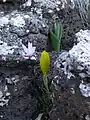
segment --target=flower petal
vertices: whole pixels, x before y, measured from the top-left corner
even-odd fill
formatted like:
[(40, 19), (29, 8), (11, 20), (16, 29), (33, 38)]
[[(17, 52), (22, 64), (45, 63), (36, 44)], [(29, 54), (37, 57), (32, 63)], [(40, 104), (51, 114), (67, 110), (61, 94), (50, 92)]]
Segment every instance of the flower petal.
[(28, 51), (31, 50), (32, 47), (32, 43), (28, 42)]
[[(26, 48), (26, 46), (22, 44), (22, 46), (24, 50), (25, 54), (24, 52), (23, 55), (26, 55), (30, 57), (28, 58), (32, 57), (33, 53), (34, 54), (36, 47), (32, 47), (32, 43), (28, 42), (28, 48)], [(25, 56), (25, 57), (26, 57), (27, 56)]]
[(24, 59), (29, 59), (29, 57), (28, 56), (24, 56), (23, 55)]
[(32, 43), (28, 43), (29, 48), (28, 49), (28, 53), (27, 54), (31, 56), (34, 54), (36, 47), (32, 47)]
[(33, 56), (29, 59), (34, 60), (35, 60), (37, 59)]

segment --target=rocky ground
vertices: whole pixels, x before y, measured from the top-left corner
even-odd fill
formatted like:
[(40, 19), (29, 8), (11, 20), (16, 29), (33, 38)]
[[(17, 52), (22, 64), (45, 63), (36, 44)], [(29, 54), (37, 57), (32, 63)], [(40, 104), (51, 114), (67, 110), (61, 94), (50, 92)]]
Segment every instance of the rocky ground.
[[(89, 27), (86, 21), (82, 21), (80, 13), (79, 8), (75, 6), (74, 2), (59, 0), (21, 0), (1, 0), (0, 3), (0, 120), (39, 120), (38, 116), (43, 112), (42, 120), (90, 120), (90, 79), (89, 81), (90, 75), (90, 57), (89, 52), (90, 44), (89, 40), (90, 40), (89, 36), (90, 31), (83, 31)], [(52, 105), (48, 107), (48, 114), (46, 113), (45, 108), (46, 106), (40, 101), (40, 97), (43, 98), (39, 91), (41, 90), (43, 85), (42, 74), (39, 67), (39, 59), (40, 53), (45, 49), (50, 53), (51, 59), (51, 66), (50, 71), (48, 76), (51, 87), (50, 88), (52, 92), (52, 102), (49, 104)], [(62, 51), (59, 53), (52, 52), (52, 49), (49, 43), (48, 35), (49, 29), (52, 29), (54, 21), (60, 21), (63, 26), (62, 47)], [(27, 60), (23, 58), (23, 51), (24, 53), (23, 45), (27, 46), (29, 41), (32, 45), (36, 47), (36, 51), (35, 54), (36, 60)]]

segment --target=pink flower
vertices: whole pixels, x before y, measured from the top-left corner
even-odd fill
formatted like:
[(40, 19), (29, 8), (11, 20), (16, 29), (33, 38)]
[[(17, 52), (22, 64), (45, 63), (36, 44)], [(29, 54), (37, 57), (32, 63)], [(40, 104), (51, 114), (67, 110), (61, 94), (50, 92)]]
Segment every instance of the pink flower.
[(33, 48), (32, 43), (28, 42), (28, 48), (24, 45), (22, 43), (23, 50), (24, 48), (23, 57), (26, 59), (35, 59), (35, 56), (34, 55), (36, 47), (34, 47)]

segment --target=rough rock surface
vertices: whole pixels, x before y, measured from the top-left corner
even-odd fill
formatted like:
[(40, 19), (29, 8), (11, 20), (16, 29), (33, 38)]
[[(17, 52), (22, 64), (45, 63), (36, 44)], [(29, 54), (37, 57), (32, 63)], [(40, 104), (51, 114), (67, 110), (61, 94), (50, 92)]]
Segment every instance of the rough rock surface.
[(26, 1), (27, 0), (21, 0), (23, 1), (19, 0), (13, 0), (15, 1), (11, 0), (0, 0), (0, 2), (5, 3), (9, 3), (7, 2), (11, 3), (10, 2), (18, 3), (22, 3)]
[[(47, 48), (48, 34), (49, 28), (52, 28), (53, 24), (55, 20), (60, 21), (63, 25), (63, 32), (62, 43), (63, 49), (70, 49), (73, 45), (73, 40), (75, 36), (74, 32), (75, 33), (78, 32), (82, 27), (83, 29), (83, 23), (81, 22), (81, 18), (78, 12), (78, 8), (72, 8), (74, 7), (74, 3), (67, 2), (66, 0), (62, 2), (62, 0), (60, 2), (59, 0), (55, 1), (51, 0), (47, 1), (36, 1), (28, 0), (25, 2), (24, 0), (24, 3), (15, 5), (13, 2), (13, 5), (10, 1), (10, 3), (6, 2), (2, 4), (0, 4), (0, 32), (1, 30), (0, 35), (1, 40), (12, 45), (17, 43), (19, 48), (22, 43), (28, 44), (24, 41), (28, 41), (30, 38), (30, 41), (34, 41), (34, 46), (35, 44), (38, 52), (39, 50), (39, 52), (46, 48)], [(36, 34), (42, 38), (42, 45), (40, 44), (39, 49), (37, 45), (41, 42), (41, 38), (39, 41), (37, 39), (36, 41), (34, 37), (32, 37)], [(16, 52), (14, 52), (20, 54), (20, 50)], [(29, 38), (28, 40), (28, 36), (30, 36)]]
[[(89, 35), (90, 37), (90, 31), (88, 30), (82, 31), (84, 30), (80, 30), (80, 32), (76, 33), (76, 34), (77, 39), (74, 41), (78, 43), (76, 44), (75, 44), (71, 50), (68, 51), (70, 52), (65, 51), (60, 54), (55, 63), (56, 69), (60, 72), (62, 71), (66, 76), (66, 81), (72, 81), (73, 78), (73, 81), (77, 75), (77, 79), (78, 81), (75, 80), (79, 85), (80, 81), (81, 83), (80, 85), (80, 89), (84, 89), (83, 90), (83, 93), (82, 90), (80, 91), (82, 92), (84, 96), (90, 97), (90, 84), (89, 86), (90, 81), (88, 80), (90, 77), (90, 58), (89, 53), (90, 49), (89, 45), (90, 47), (90, 40)], [(82, 86), (85, 84), (86, 84), (86, 86), (87, 86), (88, 83), (88, 87), (87, 87), (86, 88), (86, 92), (84, 88), (85, 86), (83, 87), (81, 87)]]
[[(76, 35), (77, 39), (74, 41), (78, 43), (74, 44), (73, 48), (70, 50), (68, 51), (70, 52), (65, 52), (65, 51), (61, 53), (58, 59), (58, 61), (56, 61), (56, 64), (58, 68), (62, 65), (61, 64), (63, 65), (62, 68), (65, 74), (69, 74), (68, 73), (76, 68), (78, 71), (78, 72), (80, 71), (84, 71), (84, 68), (86, 73), (85, 77), (90, 77), (90, 70), (89, 72), (90, 64), (90, 57), (89, 53), (90, 49), (90, 36), (89, 38), (90, 34), (90, 31), (88, 30), (80, 30), (80, 32), (76, 33)], [(73, 64), (75, 64), (75, 66), (73, 69)]]
[(85, 120), (90, 119), (90, 73), (89, 69), (90, 63), (90, 58), (89, 54), (90, 46), (89, 48), (90, 43), (90, 39), (89, 34), (90, 36), (90, 31), (88, 30), (82, 31), (84, 30), (80, 30), (80, 32), (76, 33), (76, 36), (78, 38), (74, 41), (78, 43), (74, 45), (72, 49), (67, 52), (68, 51), (62, 51), (58, 56), (55, 63), (54, 64), (55, 66), (53, 70), (54, 78), (52, 82), (53, 100), (53, 106), (51, 111), (50, 112), (50, 120), (71, 120), (69, 119), (74, 120), (72, 119), (79, 120)]
[[(44, 25), (45, 28), (45, 24), (43, 20), (42, 22), (39, 17), (38, 19), (37, 16), (33, 15), (31, 14), (33, 13), (29, 13), (25, 14), (24, 13), (15, 11), (8, 15), (0, 17), (0, 22), (1, 20), (0, 25), (1, 32), (0, 35), (1, 41), (6, 42), (8, 46), (16, 45), (18, 46), (17, 53), (21, 54), (19, 52), (22, 47), (22, 43), (24, 43), (22, 42), (27, 43), (25, 41), (29, 42), (27, 41), (29, 41), (33, 43), (34, 43), (34, 44), (39, 51), (40, 51), (46, 48), (47, 41), (47, 37), (44, 36), (46, 35), (41, 34), (40, 31), (42, 31)], [(42, 41), (42, 44), (43, 42), (45, 46), (41, 45), (38, 48), (38, 46), (41, 41)], [(38, 37), (38, 38), (34, 39), (36, 38), (32, 36), (37, 35)], [(37, 39), (39, 38), (39, 41)], [(24, 44), (26, 45), (28, 44)]]

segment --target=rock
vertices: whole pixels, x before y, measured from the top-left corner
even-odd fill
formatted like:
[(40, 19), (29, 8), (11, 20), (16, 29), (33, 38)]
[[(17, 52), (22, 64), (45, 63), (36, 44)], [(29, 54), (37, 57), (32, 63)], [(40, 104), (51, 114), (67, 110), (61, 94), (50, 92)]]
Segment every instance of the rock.
[[(36, 45), (37, 49), (37, 51), (40, 51), (46, 48), (47, 46), (47, 38), (43, 34), (45, 33), (46, 35), (48, 30), (47, 24), (44, 23), (44, 19), (42, 22), (41, 19), (37, 17), (31, 13), (31, 14), (29, 13), (25, 14), (21, 12), (20, 13), (14, 12), (11, 13), (6, 16), (2, 16), (0, 19), (1, 23), (0, 24), (0, 31), (1, 29), (0, 34), (1, 42), (5, 42), (5, 44), (9, 45), (7, 46), (12, 46), (10, 49), (13, 49), (12, 54), (17, 55), (15, 54), (19, 55), (17, 54), (23, 54), (21, 53), (22, 51), (22, 41), (24, 40), (23, 38), (27, 39), (26, 40), (26, 41), (30, 41), (30, 42), (34, 41), (34, 45)], [(41, 40), (44, 43), (43, 46), (39, 44), (40, 42), (42, 44)], [(35, 39), (34, 35), (37, 34)], [(47, 30), (47, 31), (44, 31), (44, 29)], [(40, 45), (40, 49), (39, 46), (39, 45)], [(25, 43), (27, 42), (23, 42)], [(26, 45), (28, 44), (24, 44)], [(5, 55), (4, 53), (3, 55)], [(31, 40), (28, 40), (29, 39)], [(14, 48), (13, 46), (14, 45)]]
[[(51, 88), (53, 99), (52, 104), (54, 105), (49, 113), (49, 120), (74, 120), (72, 119), (78, 120), (82, 120), (88, 118), (90, 118), (90, 103), (89, 99), (84, 98), (87, 97), (89, 98), (90, 94), (90, 82), (86, 77), (84, 78), (81, 76), (79, 76), (79, 73), (81, 73), (81, 71), (86, 75), (85, 69), (81, 64), (77, 62), (77, 59), (72, 59), (74, 58), (70, 56), (69, 52), (65, 51), (61, 51), (57, 56), (57, 57), (52, 59), (54, 62), (54, 67), (52, 69), (53, 73), (52, 73), (54, 76), (53, 80), (51, 84)], [(84, 79), (86, 80), (88, 84), (85, 84), (85, 81), (83, 81), (80, 84), (81, 80), (85, 80)], [(69, 79), (68, 76), (71, 75), (71, 76)], [(56, 58), (56, 63), (55, 61)], [(58, 63), (57, 61), (58, 59)]]
[[(77, 45), (72, 46), (74, 47), (69, 51), (70, 56), (74, 59), (79, 63), (81, 63), (84, 68), (86, 69), (87, 73), (89, 73), (89, 72), (88, 69), (89, 71), (90, 61), (89, 63), (90, 57), (89, 53), (90, 49), (90, 46), (89, 48), (90, 44), (90, 40), (89, 35), (90, 37), (90, 31), (88, 30), (82, 31), (84, 30), (79, 30), (81, 31), (76, 34), (77, 40)], [(89, 77), (89, 74), (88, 75)]]
[(81, 92), (83, 96), (88, 97), (90, 97), (90, 83), (86, 84), (83, 83), (83, 80), (79, 87)]
[(21, 12), (19, 13), (15, 12), (17, 13), (10, 13), (12, 14), (8, 16), (10, 16), (10, 22), (9, 20), (10, 24), (10, 32), (15, 33), (20, 37), (26, 36), (26, 35), (31, 33), (36, 34), (41, 32), (44, 33), (46, 32), (42, 32), (42, 29), (46, 29), (47, 30), (48, 29), (47, 24), (46, 25), (44, 18), (43, 20), (37, 16), (36, 16), (31, 13), (27, 13), (25, 14)]
[(28, 0), (22, 5), (25, 7), (30, 7), (32, 3), (32, 0)]
[(17, 14), (16, 17), (14, 14), (14, 18), (13, 16), (10, 21), (10, 27), (11, 25), (10, 30), (10, 32), (16, 33), (18, 36), (24, 36), (28, 34), (26, 31), (26, 29), (28, 29), (25, 25), (25, 21), (23, 17), (22, 16)]
[(76, 76), (73, 74), (76, 70), (76, 74), (80, 75), (83, 79), (83, 75), (85, 76), (84, 79), (87, 75), (89, 78), (89, 68), (90, 64), (89, 60), (90, 60), (89, 50), (90, 42), (89, 43), (90, 39), (89, 40), (90, 31), (88, 30), (84, 30), (86, 31), (80, 30), (81, 31), (76, 34), (77, 40), (76, 38), (77, 44), (75, 44), (71, 50), (68, 51), (70, 52), (63, 52), (63, 50), (59, 57), (55, 63), (55, 64), (59, 71), (62, 70), (63, 70), (64, 74), (66, 74), (68, 79), (69, 78), (72, 76)]
[(17, 3), (22, 3), (26, 1), (27, 0), (21, 0), (23, 1), (19, 0), (14, 0), (16, 1), (10, 0), (1, 0), (0, 2), (4, 2), (2, 3), (8, 2), (6, 3), (10, 2), (9, 3), (11, 2), (14, 3), (12, 2)]
[(0, 73), (1, 77), (0, 75), (0, 107), (3, 107), (4, 105), (8, 105), (8, 104), (10, 97), (10, 93), (6, 84), (5, 78), (5, 74), (4, 73)]
[[(55, 86), (57, 90), (58, 89), (57, 85), (61, 85), (59, 86), (63, 87), (63, 89), (67, 86), (71, 88), (71, 87), (74, 88), (79, 88), (81, 93), (84, 97), (90, 97), (90, 78), (89, 80), (90, 76), (89, 72), (90, 62), (90, 57), (89, 52), (90, 46), (89, 48), (90, 44), (90, 31), (88, 30), (82, 31), (84, 30), (79, 30), (81, 31), (76, 34), (77, 40), (76, 38), (77, 44), (75, 44), (71, 50), (68, 51), (70, 52), (64, 51), (62, 51), (57, 59), (54, 65), (55, 65), (55, 69), (54, 72), (55, 76), (53, 82), (55, 82)], [(57, 71), (59, 72), (56, 72)]]
[(57, 70), (61, 72), (62, 70), (63, 72), (67, 77), (67, 79), (71, 79), (69, 78), (74, 77), (74, 76), (75, 75), (70, 72), (72, 71), (74, 66), (74, 69), (76, 65), (72, 64), (74, 63), (74, 60), (71, 58), (70, 57), (68, 52), (64, 51), (64, 53), (62, 50), (62, 52), (59, 56), (54, 64)]
[[(77, 29), (79, 29), (82, 27), (82, 23), (81, 22), (80, 17), (77, 13), (76, 9), (70, 7), (70, 3), (69, 3), (66, 1), (62, 2), (56, 1), (49, 0), (51, 1), (42, 1), (43, 0), (39, 1), (33, 1), (35, 2), (29, 1), (25, 1), (24, 5), (30, 2), (30, 7), (32, 8), (27, 8), (27, 10), (25, 10), (25, 7), (23, 8), (23, 4), (18, 8), (22, 7), (21, 10), (25, 11), (26, 12), (18, 11), (13, 10), (15, 11), (5, 10), (8, 11), (8, 14), (6, 15), (3, 14), (5, 13), (1, 13), (0, 22), (1, 34), (0, 38), (1, 36), (2, 41), (3, 41), (10, 44), (8, 45), (17, 44), (18, 44), (18, 48), (13, 50), (15, 51), (13, 52), (15, 55), (22, 54), (22, 50), (21, 52), (22, 46), (22, 39), (26, 38), (26, 41), (28, 41), (28, 37), (26, 36), (30, 36), (31, 37), (33, 33), (33, 37), (36, 34), (41, 36), (48, 35), (49, 27), (53, 28), (52, 27), (52, 24), (55, 19), (57, 19), (63, 23), (64, 30), (63, 33), (62, 42), (63, 46), (69, 46), (71, 47), (73, 43), (74, 34), (77, 30), (78, 31)], [(44, 46), (41, 47), (40, 50), (38, 46), (37, 51), (40, 51), (46, 48), (47, 48), (46, 39), (47, 39), (46, 37), (44, 41), (43, 39)], [(52, 10), (54, 12), (52, 13), (48, 13), (47, 15), (48, 10)], [(60, 10), (61, 11), (57, 11), (53, 9), (58, 8), (59, 6)], [(74, 29), (72, 30), (68, 24), (70, 21), (71, 27)], [(39, 43), (42, 41), (40, 39), (40, 41), (38, 40), (38, 45), (40, 45), (41, 46)], [(36, 44), (37, 44), (37, 40), (35, 41), (34, 39), (35, 43)], [(24, 40), (23, 41), (23, 43), (26, 43)], [(36, 4), (36, 6), (32, 6), (35, 4)], [(63, 42), (66, 40), (67, 40), (65, 43)], [(46, 5), (46, 9), (44, 8)], [(61, 9), (60, 7), (61, 5), (62, 7)], [(4, 30), (4, 26), (6, 27)], [(77, 22), (73, 21), (76, 20)], [(33, 38), (32, 40), (29, 41), (33, 41)], [(64, 13), (65, 17), (63, 15)], [(76, 25), (73, 24), (77, 23), (76, 24)], [(80, 27), (77, 26), (80, 25)], [(28, 45), (26, 44), (25, 44), (26, 46)], [(40, 2), (40, 6), (39, 3), (39, 2)], [(16, 6), (15, 8), (17, 9)], [(73, 28), (76, 27), (75, 29)], [(71, 45), (68, 44), (70, 43)], [(75, 30), (76, 28), (76, 31)]]
[(38, 34), (31, 34), (26, 37), (23, 37), (22, 40), (23, 44), (27, 44), (29, 42), (33, 44), (33, 46), (36, 46), (36, 50), (37, 52), (45, 50), (47, 46), (47, 42), (48, 38), (44, 35), (40, 33)]
[[(79, 8), (81, 6), (77, 7), (76, 6), (76, 1), (73, 1), (69, 0), (71, 1), (63, 0), (65, 1), (59, 0), (61, 1), (55, 0), (57, 1), (51, 0), (44, 0), (46, 1), (40, 0), (41, 1), (34, 0), (35, 3), (32, 3), (31, 10), (33, 12), (34, 12), (42, 18), (46, 18), (47, 22), (51, 29), (53, 25), (51, 24), (53, 24), (55, 20), (60, 21), (63, 25), (64, 30), (63, 28), (62, 44), (64, 50), (65, 48), (66, 50), (71, 48), (73, 45), (73, 39), (75, 38), (75, 34), (74, 33), (79, 31), (79, 30), (83, 28), (87, 28), (86, 21), (83, 20), (82, 22), (80, 14), (78, 14)], [(37, 5), (33, 7), (34, 4), (35, 4)], [(84, 11), (83, 9), (82, 12)], [(83, 16), (83, 13), (82, 14)]]

